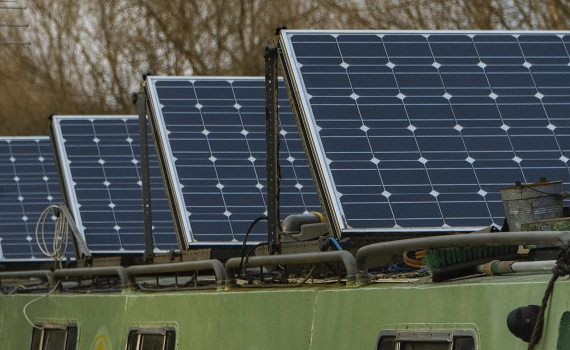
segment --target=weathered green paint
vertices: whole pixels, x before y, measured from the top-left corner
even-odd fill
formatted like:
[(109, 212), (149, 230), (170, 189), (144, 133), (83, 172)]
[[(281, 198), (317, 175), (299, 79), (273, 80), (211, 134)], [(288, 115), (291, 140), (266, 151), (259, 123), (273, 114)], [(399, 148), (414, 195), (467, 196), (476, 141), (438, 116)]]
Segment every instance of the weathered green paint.
[[(79, 349), (90, 349), (103, 326), (107, 328), (111, 349), (124, 349), (128, 331), (133, 326), (174, 326), (177, 330), (178, 349), (375, 349), (377, 337), (382, 330), (407, 328), (418, 329), (468, 329), (478, 334), (479, 349), (526, 349), (526, 344), (510, 334), (506, 326), (506, 315), (516, 307), (540, 303), (550, 275), (519, 275), (476, 278), (438, 284), (433, 284), (425, 280), (411, 284), (384, 284), (358, 288), (332, 287), (308, 287), (293, 289), (247, 289), (227, 291), (148, 293), (129, 291), (112, 294), (58, 294), (39, 300), (28, 307), (27, 313), (33, 321), (71, 321), (79, 324)], [(29, 349), (32, 329), (21, 314), (24, 305), (39, 295), (2, 295), (0, 299), (0, 342), (2, 349)], [(548, 312), (545, 333), (538, 349), (557, 349), (559, 323), (564, 313), (570, 310), (570, 280), (558, 280)]]

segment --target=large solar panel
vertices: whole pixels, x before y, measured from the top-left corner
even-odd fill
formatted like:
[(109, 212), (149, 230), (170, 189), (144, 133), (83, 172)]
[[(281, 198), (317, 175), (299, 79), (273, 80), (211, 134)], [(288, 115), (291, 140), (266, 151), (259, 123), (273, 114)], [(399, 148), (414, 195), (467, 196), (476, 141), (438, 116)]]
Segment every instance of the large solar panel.
[(280, 44), (284, 51), (283, 59), (301, 121), (307, 131), (307, 147), (316, 158), (317, 177), (325, 186), (324, 194), (329, 204), (328, 214), (336, 230), (346, 232), (381, 231), (431, 231), (472, 230), (489, 225), (502, 225), (505, 216), (498, 188), (513, 185), (516, 180), (525, 183), (537, 182), (543, 176), (550, 180), (564, 180), (566, 190), (570, 181), (568, 162), (570, 154), (570, 33), (551, 32), (436, 32), (358, 31), (286, 31), (281, 32)]
[[(149, 77), (147, 81), (152, 104), (153, 125), (159, 130), (156, 134), (168, 168), (166, 181), (172, 189), (175, 207), (188, 244), (236, 244), (243, 240), (250, 224), (258, 217), (267, 215), (266, 198), (265, 103), (265, 84), (263, 78), (193, 77)], [(288, 215), (321, 210), (286, 92), (281, 81), (281, 92), (279, 96), (281, 185), (280, 199), (282, 219)], [(259, 223), (251, 233), (248, 242), (267, 241), (267, 225)]]
[[(16, 260), (47, 259), (37, 246), (35, 235), (36, 224), (41, 214), (49, 205), (61, 203), (61, 195), (51, 145), (48, 137), (0, 137), (0, 260)], [(46, 243), (51, 247), (54, 226), (53, 221), (55, 217), (47, 218), (46, 235)]]
[[(78, 226), (90, 250), (94, 252), (142, 252), (145, 248), (138, 122), (138, 116), (53, 116), (52, 125), (68, 203)], [(155, 251), (163, 251), (169, 249), (179, 249), (153, 144), (149, 143), (149, 152), (153, 228)]]

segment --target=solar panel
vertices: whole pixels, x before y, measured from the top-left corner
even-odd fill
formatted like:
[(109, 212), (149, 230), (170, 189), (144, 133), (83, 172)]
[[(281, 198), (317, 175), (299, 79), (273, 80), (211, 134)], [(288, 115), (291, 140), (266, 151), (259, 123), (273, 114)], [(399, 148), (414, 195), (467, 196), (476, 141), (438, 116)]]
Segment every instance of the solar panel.
[[(151, 119), (157, 130), (156, 135), (168, 167), (166, 180), (172, 190), (174, 204), (188, 244), (236, 244), (243, 240), (249, 226), (256, 218), (266, 215), (265, 89), (264, 78), (192, 77), (148, 77), (148, 84), (152, 107)], [(279, 97), (281, 183), (280, 201), (282, 219), (288, 215), (321, 210), (286, 92), (283, 88)], [(257, 224), (247, 242), (267, 241), (267, 225)]]
[[(41, 214), (49, 205), (61, 203), (61, 195), (51, 145), (48, 137), (0, 137), (0, 261), (14, 260), (47, 259), (37, 246), (35, 235), (36, 224)], [(48, 225), (46, 229), (46, 243), (51, 247), (53, 227)], [(56, 220), (53, 216), (49, 221)]]
[[(67, 198), (67, 202), (90, 250), (94, 252), (143, 252), (145, 247), (140, 162), (140, 152), (137, 116), (53, 116), (52, 125)], [(168, 249), (178, 249), (170, 212), (154, 147), (150, 143), (149, 150), (153, 228), (155, 251), (164, 251)]]
[(505, 216), (498, 188), (512, 185), (517, 181), (532, 183), (544, 176), (549, 180), (563, 180), (567, 189), (569, 184), (570, 132), (568, 128), (570, 109), (570, 32), (450, 32), (344, 31), (301, 31), (287, 30), (281, 32), (280, 43), (284, 51), (283, 60), (302, 123), (307, 130), (307, 146), (315, 157), (316, 177), (325, 187), (324, 193), (335, 230), (345, 232), (384, 231), (429, 231), (474, 230), (487, 225), (502, 225)]

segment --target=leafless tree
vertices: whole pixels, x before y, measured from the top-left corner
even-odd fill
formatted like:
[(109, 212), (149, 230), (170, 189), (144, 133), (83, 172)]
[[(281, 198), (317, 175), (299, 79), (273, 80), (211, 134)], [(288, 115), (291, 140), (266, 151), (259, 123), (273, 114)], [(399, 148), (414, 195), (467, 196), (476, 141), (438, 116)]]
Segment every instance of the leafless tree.
[(90, 0), (36, 0), (28, 3), (28, 10), (17, 12), (0, 10), (0, 22), (17, 21), (30, 24), (30, 28), (3, 28), (0, 32), (0, 41), (30, 42), (30, 45), (0, 45), (0, 135), (46, 134), (47, 117), (50, 113), (69, 114), (130, 114), (136, 112), (129, 100), (130, 92), (137, 88), (141, 72), (149, 70), (161, 75), (261, 75), (263, 71), (262, 46), (275, 40), (274, 27), (284, 22), (290, 28), (415, 29), (568, 29), (570, 25), (570, 0), (367, 0)]

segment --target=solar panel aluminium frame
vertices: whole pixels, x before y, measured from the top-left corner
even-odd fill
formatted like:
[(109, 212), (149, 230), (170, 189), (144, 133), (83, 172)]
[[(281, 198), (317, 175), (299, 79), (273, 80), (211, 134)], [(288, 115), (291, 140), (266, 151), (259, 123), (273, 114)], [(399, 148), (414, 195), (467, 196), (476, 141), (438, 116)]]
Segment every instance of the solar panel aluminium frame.
[(289, 69), (281, 42), (278, 42), (277, 46), (279, 58), (278, 61), (281, 61), (281, 69), (287, 92), (290, 100), (297, 125), (308, 162), (309, 167), (314, 181), (320, 203), (323, 209), (323, 213), (328, 230), (334, 236), (340, 238), (342, 230), (340, 226), (335, 225), (336, 221), (332, 216), (336, 209), (333, 205), (333, 198), (331, 198), (329, 188), (326, 181), (322, 181), (320, 174), (324, 174), (319, 162), (310, 146), (314, 137), (311, 127), (307, 125), (308, 119), (301, 115), (306, 115), (307, 111), (305, 111), (306, 107), (300, 105), (299, 98), (300, 95), (299, 86), (294, 77), (293, 72)]
[(527, 34), (538, 35), (542, 34), (555, 35), (570, 35), (570, 31), (557, 31), (503, 30), (499, 31), (487, 30), (280, 30), (278, 45), (283, 74), (299, 129), (312, 174), (316, 184), (319, 197), (326, 216), (329, 230), (339, 237), (344, 233), (372, 233), (415, 232), (436, 232), (443, 233), (453, 231), (459, 231), (470, 232), (482, 229), (484, 227), (461, 227), (443, 228), (429, 227), (407, 228), (386, 228), (354, 229), (348, 225), (340, 200), (335, 196), (336, 188), (332, 174), (326, 163), (325, 151), (319, 136), (318, 129), (310, 105), (303, 79), (292, 58), (294, 52), (291, 41), (286, 39), (296, 34), (370, 34), (374, 35), (403, 34), (429, 35), (434, 34), (463, 34), (467, 35), (490, 34), (522, 35)]
[[(180, 189), (174, 185), (175, 182), (170, 174), (176, 174), (174, 163), (169, 157), (164, 158), (164, 154), (171, 154), (169, 144), (163, 138), (159, 131), (160, 129), (158, 118), (154, 111), (160, 104), (157, 99), (157, 93), (155, 88), (149, 88), (148, 81), (156, 79), (175, 80), (177, 77), (161, 76), (148, 76), (144, 84), (145, 95), (147, 106), (147, 114), (152, 132), (153, 140), (157, 152), (156, 152), (165, 187), (166, 194), (171, 211), (173, 223), (179, 243), (181, 249), (188, 249), (192, 241), (192, 237), (185, 228), (190, 226), (188, 220), (185, 216), (180, 214), (184, 212), (180, 206), (180, 201), (176, 200), (177, 196), (181, 196)], [(160, 125), (165, 128), (164, 122)]]
[[(81, 219), (81, 215), (79, 210), (77, 197), (70, 181), (72, 178), (71, 169), (63, 164), (68, 158), (65, 146), (65, 142), (62, 134), (55, 132), (56, 124), (59, 130), (59, 116), (51, 115), (50, 118), (51, 123), (49, 130), (52, 143), (52, 147), (54, 150), (54, 156), (64, 203), (73, 216), (76, 226), (85, 241), (85, 235), (82, 228), (83, 224)], [(89, 116), (70, 115), (70, 116), (65, 115), (65, 119), (79, 119), (83, 120)], [(108, 119), (120, 117), (118, 116), (108, 116), (110, 118)], [(137, 117), (135, 115), (126, 117)]]
[[(138, 115), (50, 115), (51, 124), (49, 130), (54, 152), (54, 157), (59, 178), (60, 186), (64, 203), (70, 211), (73, 216), (76, 225), (84, 240), (86, 240), (85, 234), (82, 228), (83, 226), (77, 198), (73, 186), (70, 182), (72, 176), (70, 167), (65, 166), (60, 163), (67, 160), (67, 153), (64, 144), (63, 134), (55, 132), (55, 127), (59, 128), (59, 120), (85, 120), (91, 118), (95, 118), (98, 120), (114, 120), (128, 118), (126, 119), (138, 120)], [(122, 254), (126, 252), (106, 251), (91, 251), (95, 253), (113, 254), (118, 253)], [(154, 253), (164, 253), (168, 250), (164, 250), (154, 247)], [(127, 251), (133, 254), (143, 253), (144, 249), (140, 250)], [(141, 209), (141, 222), (143, 219)], [(137, 143), (134, 147), (139, 147)], [(142, 196), (141, 198), (141, 207), (142, 205)]]
[[(307, 116), (311, 113), (306, 104), (307, 100), (301, 92), (299, 88), (301, 80), (297, 72), (288, 65), (288, 53), (291, 49), (288, 45), (279, 40), (278, 46), (281, 65), (287, 91), (293, 107), (293, 110), (308, 161), (310, 170), (316, 185), (318, 195), (328, 229), (333, 235), (340, 238), (348, 226), (346, 222), (341, 206), (337, 199), (331, 195), (335, 192), (331, 174), (325, 170), (326, 168), (322, 161), (324, 152), (317, 133), (315, 122), (311, 123)], [(286, 30), (282, 30), (280, 36), (285, 35)], [(314, 146), (317, 142), (319, 146), (315, 151)]]
[[(34, 261), (40, 262), (47, 261), (52, 261), (53, 259), (43, 255), (38, 257), (34, 256), (31, 258), (6, 258), (2, 251), (2, 247), (0, 245), (0, 261), (5, 262), (19, 262), (23, 261), (27, 262)], [(0, 141), (45, 141), (49, 142), (51, 137), (47, 136), (1, 136)], [(69, 241), (67, 254), (68, 258), (74, 259), (73, 254), (73, 245)], [(63, 195), (60, 187), (60, 194), (63, 198)], [(57, 166), (55, 163), (54, 166), (57, 172)], [(56, 158), (54, 154), (54, 160)]]
[[(172, 150), (168, 141), (164, 139), (163, 130), (168, 130), (163, 119), (158, 117), (154, 112), (160, 105), (156, 88), (154, 84), (150, 87), (148, 83), (145, 86), (148, 98), (149, 107), (147, 113), (149, 114), (153, 137), (157, 148), (157, 155), (162, 168), (166, 191), (173, 213), (175, 229), (179, 230), (177, 233), (181, 240), (188, 247), (192, 245), (225, 246), (241, 246), (244, 242), (203, 242), (197, 241), (193, 238), (189, 219), (185, 214), (186, 208), (182, 206), (183, 202), (181, 199), (183, 195), (180, 187), (176, 185), (179, 181), (179, 177), (175, 167)], [(263, 77), (238, 76), (206, 76), (204, 77), (196, 77), (196, 80), (227, 81), (245, 81), (255, 79), (263, 80)], [(161, 81), (170, 80), (175, 81), (180, 80), (181, 76), (153, 76), (147, 78), (147, 81)], [(248, 245), (258, 244), (260, 242), (252, 241), (247, 241)], [(191, 81), (193, 77), (188, 76), (187, 79)]]

